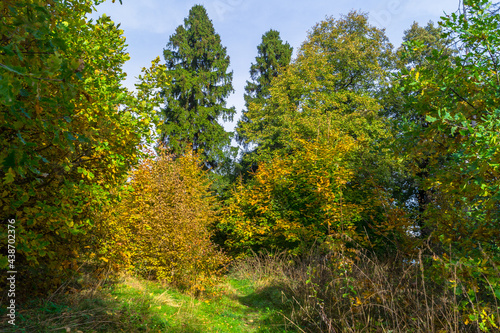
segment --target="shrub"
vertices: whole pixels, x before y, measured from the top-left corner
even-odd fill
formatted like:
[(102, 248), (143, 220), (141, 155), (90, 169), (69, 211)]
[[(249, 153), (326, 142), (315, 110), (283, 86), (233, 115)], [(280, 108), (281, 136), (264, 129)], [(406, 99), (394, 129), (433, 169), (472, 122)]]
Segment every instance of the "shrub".
[(198, 291), (203, 289), (204, 282), (210, 281), (213, 276), (221, 272), (228, 260), (210, 240), (209, 226), (215, 219), (213, 199), (209, 191), (210, 184), (205, 171), (201, 169), (198, 155), (189, 152), (181, 156), (175, 156), (168, 153), (164, 149), (160, 149), (156, 158), (147, 159), (131, 174), (130, 189), (124, 192), (122, 202), (102, 216), (101, 233), (107, 237), (102, 240), (103, 259), (134, 270), (143, 276), (172, 283), (180, 287)]

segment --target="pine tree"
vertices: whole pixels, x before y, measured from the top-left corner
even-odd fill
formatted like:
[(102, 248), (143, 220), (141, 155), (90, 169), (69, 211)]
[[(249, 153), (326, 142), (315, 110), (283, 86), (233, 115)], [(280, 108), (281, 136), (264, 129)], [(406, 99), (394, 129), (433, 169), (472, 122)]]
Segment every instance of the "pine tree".
[(235, 108), (227, 108), (225, 100), (233, 90), (232, 83), (232, 72), (227, 72), (230, 61), (225, 48), (221, 44), (220, 36), (216, 33), (204, 7), (200, 5), (196, 5), (191, 8), (189, 15), (170, 38), (164, 53), (167, 67), (167, 73), (172, 79), (171, 84), (163, 90), (166, 104), (164, 110), (165, 122), (161, 129), (163, 140), (171, 152), (181, 155), (190, 144), (195, 152), (203, 151), (204, 161), (208, 167), (217, 167), (224, 158), (224, 149), (230, 144), (231, 136), (219, 122), (220, 118), (224, 120), (231, 120), (235, 112)]
[(256, 58), (256, 63), (252, 63), (250, 69), (251, 81), (246, 81), (244, 100), (245, 98), (245, 109), (243, 112), (242, 118), (239, 122), (237, 128), (237, 139), (239, 143), (248, 148), (247, 136), (245, 134), (245, 129), (250, 120), (247, 116), (248, 108), (251, 103), (263, 103), (266, 99), (270, 97), (269, 88), (273, 78), (278, 76), (280, 69), (288, 65), (291, 59), (293, 48), (287, 42), (283, 42), (278, 31), (270, 29), (262, 37), (262, 42), (257, 46), (258, 54)]

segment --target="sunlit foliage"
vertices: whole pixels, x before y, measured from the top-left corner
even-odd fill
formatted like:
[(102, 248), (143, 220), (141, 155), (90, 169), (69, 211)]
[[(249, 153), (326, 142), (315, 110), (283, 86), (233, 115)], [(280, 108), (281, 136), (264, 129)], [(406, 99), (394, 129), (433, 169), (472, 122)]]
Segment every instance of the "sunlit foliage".
[(211, 278), (223, 272), (227, 259), (211, 242), (209, 228), (215, 219), (214, 200), (209, 191), (210, 185), (206, 172), (201, 169), (199, 155), (189, 152), (179, 157), (169, 155), (163, 147), (156, 157), (144, 160), (136, 170), (132, 172), (128, 191), (122, 193), (122, 202), (102, 217), (102, 251), (104, 260), (132, 270), (146, 277), (166, 281), (181, 287), (200, 291)]
[[(99, 1), (3, 1), (0, 6), (0, 78), (0, 165), (0, 216), (4, 221), (8, 218), (16, 220), (16, 265), (24, 267), (24, 278), (37, 278), (56, 286), (60, 278), (78, 267), (76, 261), (81, 255), (88, 235), (93, 226), (92, 215), (111, 201), (110, 188), (119, 185), (140, 156), (139, 145), (150, 137), (149, 123), (153, 120), (151, 95), (144, 88), (140, 98), (133, 97), (120, 83), (125, 76), (120, 67), (129, 58), (125, 50), (125, 40), (120, 29), (105, 15), (95, 21), (88, 19), (87, 15)], [(0, 254), (2, 268), (7, 266), (6, 250)], [(2, 236), (7, 225), (2, 224)], [(163, 76), (154, 76), (160, 81)]]
[[(403, 71), (401, 75), (401, 88), (406, 94), (406, 104), (423, 120), (418, 124), (409, 121), (402, 141), (407, 156), (413, 161), (412, 168), (415, 175), (426, 175), (419, 181), (429, 197), (422, 213), (423, 227), (430, 231), (426, 236), (440, 268), (434, 279), (449, 276), (452, 272), (445, 273), (452, 263), (459, 264), (458, 273), (464, 281), (466, 291), (470, 296), (473, 312), (470, 317), (478, 320), (483, 304), (473, 304), (481, 296), (493, 303), (497, 302), (500, 295), (500, 287), (498, 277), (498, 266), (500, 259), (498, 224), (500, 220), (500, 184), (499, 180), (500, 152), (498, 140), (500, 127), (498, 59), (500, 48), (500, 39), (498, 33), (498, 23), (500, 19), (498, 12), (489, 10), (491, 5), (487, 0), (465, 1), (465, 12), (444, 17), (440, 24), (446, 34), (442, 37), (452, 39), (458, 47), (457, 55), (447, 55), (435, 50), (426, 59), (424, 64)], [(406, 52), (411, 57), (414, 52), (420, 52), (424, 45), (417, 41), (407, 44)], [(483, 331), (494, 324), (484, 323)]]

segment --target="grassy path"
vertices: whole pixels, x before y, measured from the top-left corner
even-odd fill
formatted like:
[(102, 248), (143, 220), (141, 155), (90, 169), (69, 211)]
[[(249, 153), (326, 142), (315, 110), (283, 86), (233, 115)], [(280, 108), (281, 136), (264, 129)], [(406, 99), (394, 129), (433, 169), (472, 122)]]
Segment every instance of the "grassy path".
[(294, 332), (290, 326), (286, 326), (286, 320), (282, 314), (281, 291), (274, 287), (257, 288), (251, 280), (240, 280), (228, 277), (214, 297), (196, 298), (171, 289), (166, 289), (159, 284), (130, 277), (125, 277), (112, 286), (104, 288), (94, 295), (79, 294), (61, 297), (51, 302), (44, 302), (20, 309), (15, 329), (2, 320), (6, 317), (2, 312), (1, 332), (157, 332), (194, 333), (201, 332), (239, 333), (252, 332), (264, 333), (279, 332)]

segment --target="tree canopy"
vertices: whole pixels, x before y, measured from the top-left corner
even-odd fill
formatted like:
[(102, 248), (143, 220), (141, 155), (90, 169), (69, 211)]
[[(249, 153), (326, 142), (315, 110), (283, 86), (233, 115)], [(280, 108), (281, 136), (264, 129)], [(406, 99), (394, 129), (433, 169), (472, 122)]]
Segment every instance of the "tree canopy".
[(229, 62), (229, 57), (226, 53), (226, 48), (222, 46), (220, 36), (216, 33), (204, 7), (200, 5), (192, 7), (183, 25), (177, 27), (176, 32), (170, 38), (164, 53), (167, 69), (167, 74), (172, 80), (169, 86), (164, 88), (163, 93), (166, 105), (163, 110), (164, 120), (161, 130), (163, 140), (171, 151), (177, 154), (183, 153), (190, 145), (195, 152), (203, 151), (204, 160), (210, 167), (215, 167), (225, 159), (224, 150), (230, 144), (231, 136), (218, 121), (222, 119), (231, 121), (236, 109), (226, 107), (226, 99), (233, 90), (232, 83), (232, 72), (228, 72)]
[(246, 124), (251, 121), (247, 116), (248, 109), (250, 104), (255, 103), (264, 104), (266, 100), (270, 97), (270, 93), (269, 89), (271, 85), (272, 80), (278, 76), (290, 63), (293, 49), (288, 43), (285, 43), (281, 40), (279, 32), (271, 29), (263, 35), (261, 43), (257, 46), (258, 54), (255, 59), (255, 63), (252, 63), (250, 70), (251, 81), (246, 82), (244, 98), (246, 110), (244, 110), (241, 119), (238, 123), (237, 129), (238, 141), (246, 147), (249, 147), (245, 133), (246, 127), (250, 125)]

